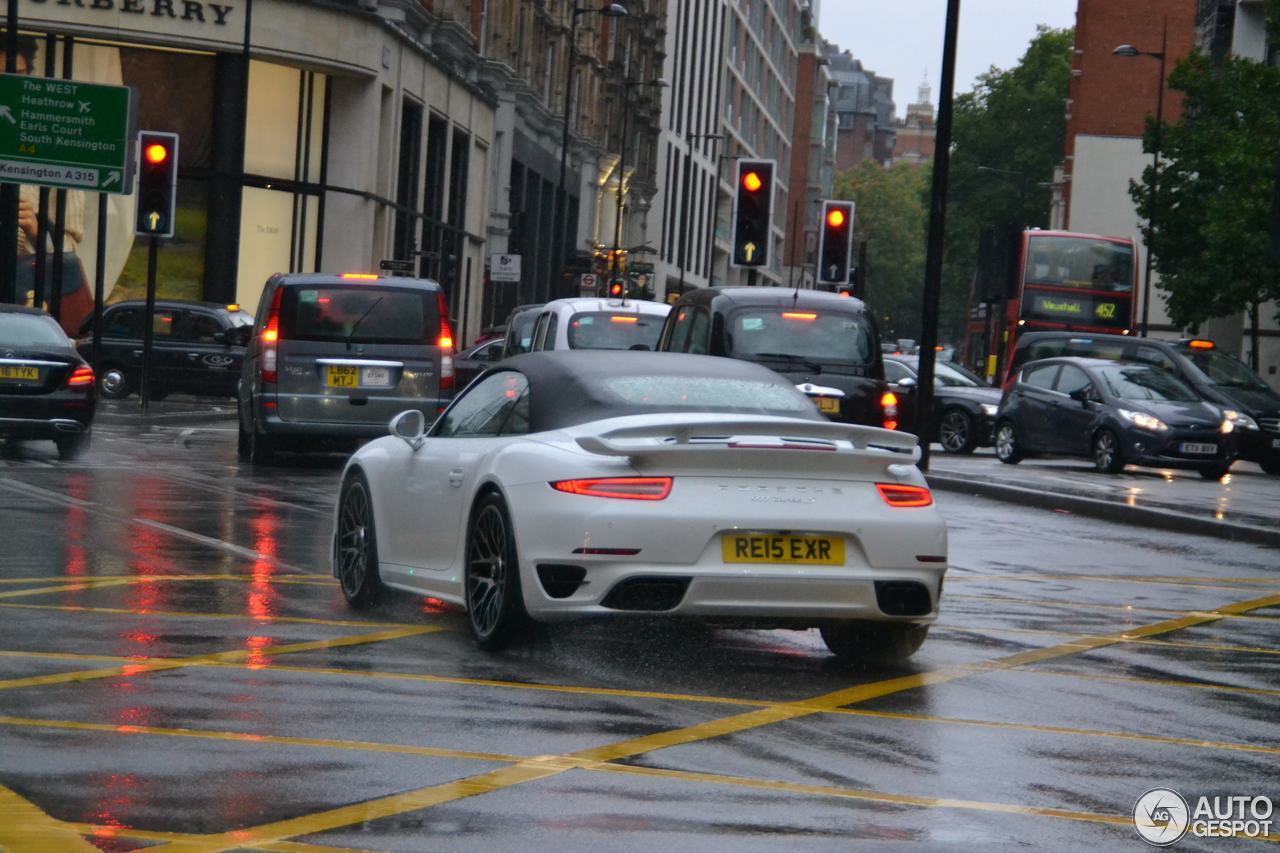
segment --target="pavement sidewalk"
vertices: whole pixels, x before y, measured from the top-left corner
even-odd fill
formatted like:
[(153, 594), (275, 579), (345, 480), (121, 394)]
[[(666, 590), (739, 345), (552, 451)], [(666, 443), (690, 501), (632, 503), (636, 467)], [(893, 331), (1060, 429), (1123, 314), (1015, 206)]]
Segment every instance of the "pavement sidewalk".
[(1096, 472), (1086, 459), (1029, 459), (1016, 466), (1001, 464), (989, 450), (966, 456), (941, 453), (935, 445), (927, 476), (932, 488), (987, 497), (1033, 507), (1068, 512), (1133, 525), (1204, 535), (1280, 548), (1280, 477), (1267, 475), (1255, 464), (1238, 460), (1223, 481), (1205, 481), (1194, 471), (1128, 467), (1123, 473), (1111, 475)]

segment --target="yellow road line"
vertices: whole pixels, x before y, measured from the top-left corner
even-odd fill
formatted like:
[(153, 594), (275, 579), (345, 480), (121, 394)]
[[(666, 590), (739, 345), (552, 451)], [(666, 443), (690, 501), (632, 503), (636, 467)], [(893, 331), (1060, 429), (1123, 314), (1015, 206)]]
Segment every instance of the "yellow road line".
[(173, 660), (168, 658), (137, 657), (100, 655), (59, 652), (44, 652), (13, 650), (0, 650), (0, 658), (19, 658), (41, 660), (87, 661), (116, 663), (147, 662), (153, 660)]
[(1142, 585), (1171, 585), (1197, 588), (1231, 590), (1239, 591), (1243, 585), (1254, 584), (1277, 586), (1277, 579), (1264, 577), (1244, 578), (1218, 578), (1163, 576), (1106, 575), (1036, 572), (1001, 573), (953, 571), (947, 573), (946, 581), (948, 585), (958, 582), (996, 580), (1003, 581), (1040, 581), (1044, 580), (1119, 583)]
[(54, 593), (88, 590), (128, 585), (132, 581), (121, 579), (108, 579), (106, 580), (88, 580), (75, 583), (0, 592), (0, 599), (8, 599)]
[(948, 601), (960, 600), (1020, 604), (1049, 608), (1086, 611), (1097, 610), (1137, 613), (1210, 615), (1225, 619), (1234, 619), (1269, 622), (1280, 622), (1280, 617), (1274, 616), (1226, 613), (1213, 609), (1180, 610), (1142, 605), (1103, 604), (1049, 599), (1028, 599), (1014, 597), (956, 593), (945, 596)]
[[(1252, 654), (1280, 655), (1280, 648), (1255, 647), (1199, 641), (1158, 640), (1139, 638), (1126, 640), (1126, 645), (1134, 645), (1169, 648), (1180, 648), (1208, 651), (1222, 651)], [(1061, 637), (1070, 636), (1070, 632), (1065, 630), (1025, 629), (998, 627), (973, 627), (936, 623), (932, 627), (943, 632), (949, 631), (975, 634), (982, 636), (1006, 634)]]
[[(1030, 667), (1021, 667), (1012, 671), (1018, 674), (1025, 674), (1073, 679), (1101, 681), (1119, 683), (1143, 687), (1168, 687), (1245, 695), (1280, 697), (1280, 689), (1253, 688), (1207, 682), (1199, 682), (1180, 680), (1147, 678), (1097, 673), (1085, 673), (1065, 670), (1041, 669)], [(987, 669), (976, 665), (977, 669)]]
[(46, 853), (51, 850), (64, 851), (84, 851), (95, 853), (98, 849), (81, 838), (77, 832), (51, 817), (34, 805), (4, 786), (0, 786), (0, 851), (7, 853)]
[(264, 647), (260, 649), (240, 649), (176, 659), (154, 660), (99, 669), (41, 675), (0, 681), (0, 690), (81, 682), (121, 676), (129, 676), (185, 668), (223, 661), (241, 661), (260, 656), (265, 657), (387, 641), (445, 630), (440, 627), (420, 626), (331, 639)]
[(172, 738), (177, 738), (341, 750), (512, 764), (527, 760), (526, 756), (378, 742), (335, 740), (315, 738), (268, 735), (229, 731), (110, 724), (4, 716), (0, 716), (0, 726), (102, 733), (137, 736), (141, 735)]
[(917, 807), (968, 810), (1024, 816), (1046, 817), (1128, 827), (1132, 829), (1132, 816), (1081, 812), (1064, 809), (978, 801), (973, 800), (894, 794), (870, 790), (759, 779), (720, 774), (616, 764), (605, 764), (582, 768), (618, 774), (673, 779), (685, 781), (820, 796)]
[(89, 613), (95, 614), (141, 616), (161, 618), (232, 620), (288, 624), (306, 624), (339, 627), (358, 627), (385, 626), (409, 628), (421, 626), (406, 623), (399, 623), (368, 620), (334, 620), (304, 617), (294, 617), (274, 615), (266, 617), (255, 617), (245, 614), (180, 611), (162, 611), (66, 605), (44, 605), (13, 603), (0, 603), (0, 608)]
[(1031, 724), (903, 713), (841, 708), (832, 710), (833, 714), (926, 723), (1077, 736), (1126, 740), (1229, 751), (1257, 752), (1265, 754), (1280, 755), (1280, 747), (1263, 746), (1237, 742), (1221, 742), (1198, 739), (1163, 736), (1039, 724)]
[(298, 836), (311, 835), (360, 823), (373, 821), (557, 775), (571, 768), (571, 764), (549, 757), (545, 759), (531, 759), (518, 764), (459, 780), (351, 805), (319, 813), (225, 833), (175, 842), (150, 849), (172, 853), (207, 853), (268, 844)]
[[(110, 825), (68, 822), (64, 824), (81, 835), (96, 838), (117, 838), (133, 840), (168, 842), (187, 840), (202, 837), (188, 833), (160, 832)], [(372, 852), (355, 848), (336, 847), (286, 841), (246, 848), (281, 853), (370, 853)]]

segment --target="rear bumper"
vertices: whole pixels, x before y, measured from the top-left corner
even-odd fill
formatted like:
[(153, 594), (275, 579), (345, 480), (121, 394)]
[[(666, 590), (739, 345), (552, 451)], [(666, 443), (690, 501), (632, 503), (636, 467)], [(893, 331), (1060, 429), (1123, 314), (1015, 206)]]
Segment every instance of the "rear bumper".
[(18, 439), (49, 439), (78, 434), (88, 429), (92, 422), (95, 406), (91, 392), (87, 394), (60, 390), (54, 393), (42, 395), (0, 396), (0, 436)]
[(63, 418), (44, 419), (24, 418), (0, 418), (0, 436), (17, 439), (49, 439), (77, 435), (85, 431), (89, 426), (73, 419)]

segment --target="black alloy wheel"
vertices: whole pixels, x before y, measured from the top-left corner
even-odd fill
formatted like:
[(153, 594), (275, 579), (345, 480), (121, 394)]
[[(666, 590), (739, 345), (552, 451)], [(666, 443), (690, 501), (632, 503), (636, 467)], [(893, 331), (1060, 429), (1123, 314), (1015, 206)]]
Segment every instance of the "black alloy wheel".
[(1125, 462), (1119, 441), (1115, 434), (1110, 429), (1102, 429), (1097, 432), (1093, 439), (1093, 454), (1095, 465), (1098, 471), (1105, 473), (1118, 473), (1124, 469)]
[(377, 546), (372, 504), (367, 480), (361, 472), (356, 471), (348, 477), (341, 490), (334, 556), (337, 576), (348, 604), (356, 609), (365, 608), (376, 601), (382, 589), (378, 567)]
[(999, 423), (996, 428), (995, 437), (995, 452), (998, 459), (1002, 462), (1008, 464), (1017, 464), (1022, 460), (1023, 454), (1017, 440), (1015, 428), (1012, 422), (1007, 420)]
[(59, 455), (59, 459), (63, 461), (72, 461), (78, 459), (89, 449), (92, 439), (92, 433), (91, 428), (86, 428), (82, 433), (58, 438), (55, 441)]
[(964, 409), (950, 408), (943, 412), (938, 426), (938, 439), (945, 452), (960, 454), (968, 454), (973, 452), (977, 442), (975, 426), (972, 418)]
[(475, 642), (483, 650), (499, 650), (512, 641), (525, 625), (527, 618), (523, 602), (515, 540), (505, 503), (499, 495), (491, 493), (480, 499), (473, 512), (468, 532), (466, 559), (465, 594), (469, 622)]
[(859, 621), (846, 621), (824, 626), (819, 631), (829, 650), (843, 663), (895, 664), (905, 662), (923, 645), (929, 630), (928, 625), (906, 623)]
[(104, 399), (123, 399), (131, 393), (131, 388), (123, 367), (117, 364), (108, 364), (102, 370), (98, 378), (98, 389), (100, 396)]

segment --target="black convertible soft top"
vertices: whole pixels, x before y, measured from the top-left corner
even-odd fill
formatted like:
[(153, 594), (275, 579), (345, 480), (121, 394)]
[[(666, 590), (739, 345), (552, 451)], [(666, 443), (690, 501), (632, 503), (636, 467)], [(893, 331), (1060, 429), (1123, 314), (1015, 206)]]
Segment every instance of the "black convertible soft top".
[[(824, 421), (809, 399), (784, 378), (766, 367), (742, 360), (678, 353), (631, 351), (569, 350), (521, 354), (505, 360), (490, 371), (517, 370), (529, 379), (530, 391), (530, 432), (541, 432), (612, 417), (667, 412), (693, 412), (776, 415)], [(628, 401), (614, 391), (619, 378), (653, 382), (655, 389), (687, 390), (690, 397), (675, 403), (634, 398)], [(698, 400), (699, 392), (715, 388), (717, 400)]]

